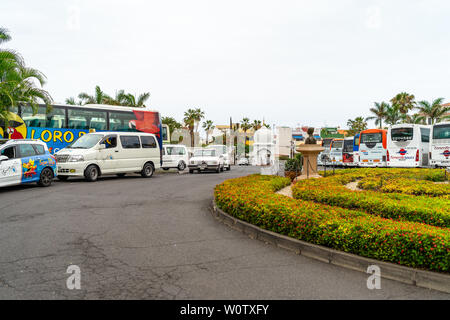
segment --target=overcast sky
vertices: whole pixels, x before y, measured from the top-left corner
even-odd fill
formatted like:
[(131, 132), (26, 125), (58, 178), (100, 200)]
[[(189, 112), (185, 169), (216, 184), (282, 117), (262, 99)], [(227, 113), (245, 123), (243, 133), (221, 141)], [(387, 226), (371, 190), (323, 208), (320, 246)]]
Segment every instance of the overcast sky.
[(270, 1), (256, 0), (155, 1), (45, 0), (34, 1), (0, 0), (0, 25), (9, 29), (13, 39), (3, 47), (16, 49), (23, 55), (27, 64), (44, 72), (48, 79), (46, 88), (57, 103), (82, 91), (93, 93), (96, 84), (112, 96), (119, 88), (134, 93), (150, 92), (149, 106), (160, 111), (163, 116), (172, 116), (180, 121), (187, 107), (200, 107), (215, 124), (228, 124), (230, 115), (236, 122), (244, 117), (265, 119), (267, 123), (281, 125), (346, 126), (347, 119), (367, 115), (374, 101), (387, 101), (400, 91), (412, 92), (419, 101), (448, 96), (450, 73), (450, 1), (420, 0), (365, 1), (359, 0)]

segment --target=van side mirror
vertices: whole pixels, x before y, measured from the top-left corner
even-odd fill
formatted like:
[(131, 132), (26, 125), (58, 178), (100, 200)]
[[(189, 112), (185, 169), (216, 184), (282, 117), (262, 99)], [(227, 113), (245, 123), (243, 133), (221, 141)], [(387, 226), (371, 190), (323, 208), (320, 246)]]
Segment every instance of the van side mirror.
[(6, 156), (2, 155), (0, 155), (0, 162), (5, 161), (10, 159)]

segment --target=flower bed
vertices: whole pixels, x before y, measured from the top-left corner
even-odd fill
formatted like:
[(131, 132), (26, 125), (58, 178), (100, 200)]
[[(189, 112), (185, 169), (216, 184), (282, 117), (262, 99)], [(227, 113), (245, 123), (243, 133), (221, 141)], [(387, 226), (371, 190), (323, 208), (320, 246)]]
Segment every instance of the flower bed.
[[(408, 266), (443, 272), (450, 272), (450, 232), (448, 228), (443, 228), (421, 223), (388, 219), (360, 210), (355, 210), (291, 198), (274, 193), (290, 183), (289, 179), (270, 176), (251, 175), (251, 176), (228, 180), (215, 187), (215, 198), (217, 206), (230, 215), (268, 230), (276, 232), (298, 239), (367, 257)], [(317, 181), (329, 178), (305, 180), (301, 181)]]

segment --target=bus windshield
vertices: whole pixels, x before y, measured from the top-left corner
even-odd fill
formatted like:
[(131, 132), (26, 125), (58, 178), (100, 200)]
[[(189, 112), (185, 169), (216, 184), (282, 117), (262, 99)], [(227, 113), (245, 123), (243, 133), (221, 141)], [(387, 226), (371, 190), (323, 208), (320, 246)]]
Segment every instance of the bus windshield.
[(382, 141), (382, 133), (380, 132), (378, 133), (365, 133), (361, 134), (361, 143), (381, 143)]
[(344, 140), (343, 152), (353, 152), (353, 140)]
[(327, 148), (330, 147), (332, 140), (333, 139), (323, 139), (323, 147)]
[(89, 149), (96, 145), (100, 140), (103, 136), (104, 135), (94, 134), (87, 134), (82, 136), (75, 141), (66, 148), (75, 149)]
[(336, 140), (338, 141), (333, 141), (332, 144), (332, 148), (342, 148), (343, 144), (343, 141), (341, 140)]
[(435, 125), (433, 129), (433, 139), (450, 139), (450, 124), (447, 124), (443, 125)]
[(403, 128), (395, 128), (391, 129), (391, 137), (392, 141), (408, 141), (413, 139), (413, 128), (409, 127), (405, 127)]

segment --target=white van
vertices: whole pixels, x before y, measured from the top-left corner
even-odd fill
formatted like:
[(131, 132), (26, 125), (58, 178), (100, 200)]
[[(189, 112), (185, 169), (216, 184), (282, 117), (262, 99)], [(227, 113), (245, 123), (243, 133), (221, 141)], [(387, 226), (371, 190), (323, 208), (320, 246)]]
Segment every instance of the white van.
[(428, 166), (429, 158), (430, 126), (415, 124), (398, 124), (389, 126), (387, 136), (387, 151), (386, 155), (388, 167), (421, 167)]
[(174, 145), (169, 144), (167, 145), (163, 145), (163, 150), (162, 152), (163, 156), (163, 160), (162, 169), (167, 170), (171, 168), (176, 168), (180, 171), (185, 170), (189, 161), (189, 153), (187, 147), (183, 145)]
[(330, 156), (332, 164), (339, 166), (343, 166), (343, 151), (344, 139), (338, 138), (334, 139), (331, 144), (330, 155)]
[(450, 122), (443, 122), (432, 125), (431, 132), (430, 163), (432, 166), (441, 167), (450, 167)]
[(232, 154), (231, 150), (225, 145), (209, 145), (208, 148), (212, 148), (215, 149), (218, 155), (222, 155), (224, 159), (224, 167), (227, 171), (231, 170)]
[(115, 174), (119, 176), (123, 176), (127, 173), (139, 173), (144, 177), (151, 177), (156, 169), (160, 168), (161, 164), (161, 153), (157, 138), (152, 134), (137, 132), (97, 132), (83, 135), (67, 147), (61, 150), (56, 153), (58, 178), (61, 180), (66, 180), (70, 177), (84, 177), (89, 181), (96, 181), (98, 176)]

